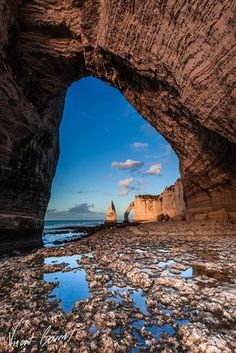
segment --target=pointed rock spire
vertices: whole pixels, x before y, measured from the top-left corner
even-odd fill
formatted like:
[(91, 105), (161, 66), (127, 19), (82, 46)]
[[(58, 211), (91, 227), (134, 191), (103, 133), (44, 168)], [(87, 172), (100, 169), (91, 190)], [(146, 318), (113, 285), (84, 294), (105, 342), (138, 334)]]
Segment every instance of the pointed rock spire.
[(115, 206), (113, 202), (112, 200), (108, 209), (107, 215), (105, 221), (105, 223), (117, 223), (117, 216)]

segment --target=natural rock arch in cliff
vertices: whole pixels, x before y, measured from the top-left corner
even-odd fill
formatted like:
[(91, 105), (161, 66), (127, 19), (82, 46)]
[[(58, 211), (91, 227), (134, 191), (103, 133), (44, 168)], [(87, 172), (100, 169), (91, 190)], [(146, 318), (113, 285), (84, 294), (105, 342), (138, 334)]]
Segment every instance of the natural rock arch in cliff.
[(166, 0), (161, 1), (121, 0), (57, 0), (9, 1), (3, 0), (0, 5), (1, 17), (0, 58), (1, 62), (0, 93), (1, 97), (0, 160), (0, 232), (2, 238), (22, 234), (26, 237), (41, 233), (44, 215), (49, 198), (51, 185), (58, 157), (58, 129), (62, 113), (65, 91), (71, 82), (87, 76), (94, 76), (119, 89), (140, 114), (166, 138), (178, 155), (186, 202), (188, 217), (212, 217), (215, 212), (232, 217), (236, 207), (236, 167), (235, 163), (236, 147), (234, 106), (235, 42), (233, 22), (235, 1), (231, 0), (224, 2), (213, 0), (210, 5), (207, 0), (184, 1)]

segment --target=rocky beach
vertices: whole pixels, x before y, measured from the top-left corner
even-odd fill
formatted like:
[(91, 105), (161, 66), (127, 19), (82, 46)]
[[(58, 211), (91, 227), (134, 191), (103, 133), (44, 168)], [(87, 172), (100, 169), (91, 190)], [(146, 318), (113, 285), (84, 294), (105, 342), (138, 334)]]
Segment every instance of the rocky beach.
[(235, 351), (236, 295), (235, 275), (236, 271), (235, 224), (228, 221), (217, 223), (212, 221), (207, 224), (192, 222), (147, 223), (135, 226), (119, 227), (115, 226), (97, 231), (91, 236), (64, 245), (38, 249), (27, 253), (14, 252), (13, 256), (2, 256), (0, 263), (0, 286), (1, 290), (0, 321), (1, 332), (0, 345), (0, 352), (101, 352), (105, 353), (122, 352), (157, 352), (230, 353)]
[(111, 0), (0, 0), (0, 353), (232, 353), (236, 352), (236, 107), (235, 73), (236, 69), (235, 20), (236, 2), (217, 0)]

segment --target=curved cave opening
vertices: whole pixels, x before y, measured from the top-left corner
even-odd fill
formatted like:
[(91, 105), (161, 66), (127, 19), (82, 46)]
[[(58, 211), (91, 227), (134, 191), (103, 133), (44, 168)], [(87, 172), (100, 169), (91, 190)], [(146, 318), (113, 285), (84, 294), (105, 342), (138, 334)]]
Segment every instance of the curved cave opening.
[[(62, 120), (60, 126), (60, 153), (55, 176), (53, 181), (50, 199), (45, 217), (45, 223), (46, 229), (54, 226), (78, 222), (94, 221), (103, 222), (110, 202), (113, 199), (119, 221), (123, 221), (125, 211), (136, 195), (159, 195), (179, 178), (179, 162), (178, 157), (164, 137), (159, 133), (140, 115), (119, 90), (108, 85), (98, 78), (87, 77), (73, 83), (67, 90)], [(133, 220), (135, 211), (130, 209), (129, 220)]]
[[(217, 4), (211, 8), (213, 22), (207, 21), (202, 25), (201, 13), (195, 9), (186, 12), (184, 8), (177, 12), (178, 22), (159, 2), (153, 2), (153, 9), (141, 2), (131, 10), (120, 1), (114, 2), (107, 12), (103, 3), (97, 2), (92, 6), (76, 5), (72, 2), (68, 2), (60, 8), (46, 2), (34, 3), (25, 0), (22, 4), (6, 4), (4, 32), (2, 49), (1, 84), (2, 90), (0, 156), (0, 232), (1, 242), (23, 239), (25, 243), (38, 244), (41, 239), (45, 212), (49, 199), (52, 179), (54, 175), (58, 157), (58, 128), (61, 118), (65, 91), (70, 83), (85, 77), (94, 76), (119, 89), (132, 106), (169, 142), (178, 156), (186, 206), (186, 219), (196, 221), (220, 220), (225, 219), (236, 220), (236, 172), (235, 159), (236, 151), (235, 138), (232, 69), (231, 26), (229, 22), (231, 7), (221, 10)], [(214, 17), (218, 12), (225, 17), (224, 33), (218, 31), (220, 18), (215, 22)], [(167, 30), (161, 25), (160, 18), (168, 22)], [(189, 43), (182, 39), (183, 34), (190, 38)], [(200, 22), (203, 30), (199, 31)], [(62, 15), (66, 9), (67, 16)], [(198, 35), (191, 39), (193, 33)], [(221, 40), (216, 42), (217, 35)]]

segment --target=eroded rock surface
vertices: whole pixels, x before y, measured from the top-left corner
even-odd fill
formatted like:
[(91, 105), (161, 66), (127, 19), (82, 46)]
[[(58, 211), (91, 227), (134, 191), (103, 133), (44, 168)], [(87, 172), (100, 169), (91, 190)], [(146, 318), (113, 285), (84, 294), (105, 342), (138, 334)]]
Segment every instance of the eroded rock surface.
[(164, 219), (167, 215), (168, 218), (185, 217), (186, 211), (186, 207), (184, 199), (183, 186), (181, 180), (178, 179), (175, 184), (165, 188), (165, 190), (159, 195), (141, 195), (135, 196), (135, 200), (131, 202), (126, 211), (124, 215), (124, 220), (127, 221), (129, 213), (133, 208), (134, 212), (134, 216), (133, 220), (136, 222), (145, 221), (157, 221), (161, 217)]
[(105, 225), (107, 223), (117, 223), (117, 216), (115, 206), (113, 202), (114, 201), (111, 201), (110, 206), (109, 206), (105, 221)]
[(10, 1), (2, 0), (0, 4), (1, 19), (0, 24), (0, 95), (1, 99), (0, 142), (0, 235), (8, 237), (41, 232), (45, 210), (50, 196), (50, 190), (58, 157), (58, 132), (66, 89), (74, 81), (86, 76), (94, 76), (119, 89), (142, 116), (164, 136), (176, 152), (180, 160), (180, 167), (189, 218), (194, 217), (215, 219), (235, 216), (236, 201), (235, 128), (235, 48), (234, 23), (235, 1), (212, 0), (210, 5), (208, 0), (187, 1), (181, 0), (151, 1), (91, 0), (87, 1), (59, 0)]
[[(6, 352), (14, 351), (8, 336), (16, 329), (15, 340), (27, 339), (34, 335), (32, 340), (20, 352), (102, 352), (106, 353), (131, 352), (165, 352), (178, 353), (182, 352), (201, 353), (235, 353), (236, 294), (235, 227), (232, 223), (221, 225), (211, 222), (206, 226), (195, 223), (174, 222), (158, 226), (151, 224), (144, 224), (139, 226), (104, 230), (86, 239), (61, 247), (42, 249), (32, 254), (0, 259), (0, 285), (1, 289), (0, 312), (0, 350)], [(49, 342), (43, 332), (52, 337)]]

